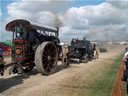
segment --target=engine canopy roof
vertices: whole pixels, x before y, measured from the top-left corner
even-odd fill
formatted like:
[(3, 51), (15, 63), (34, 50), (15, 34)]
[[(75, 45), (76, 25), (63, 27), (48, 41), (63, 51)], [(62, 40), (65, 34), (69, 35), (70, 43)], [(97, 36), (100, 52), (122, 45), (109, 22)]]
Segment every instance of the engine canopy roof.
[(42, 30), (52, 32), (58, 33), (58, 28), (56, 28), (44, 25), (37, 23), (36, 23), (22, 19), (16, 19), (18, 20), (14, 20), (10, 22), (6, 25), (6, 31), (14, 32), (13, 31), (13, 27), (14, 29), (17, 25), (21, 25), (32, 28), (39, 30)]

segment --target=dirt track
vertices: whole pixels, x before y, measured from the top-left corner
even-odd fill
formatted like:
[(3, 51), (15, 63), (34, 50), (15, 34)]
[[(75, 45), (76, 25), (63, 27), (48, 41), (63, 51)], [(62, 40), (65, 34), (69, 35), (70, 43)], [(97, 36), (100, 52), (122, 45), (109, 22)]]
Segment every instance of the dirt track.
[(57, 69), (56, 73), (53, 74), (49, 76), (43, 76), (36, 71), (36, 69), (35, 69), (31, 72), (27, 74), (19, 75), (14, 75), (8, 76), (7, 73), (8, 69), (5, 73), (5, 77), (1, 78), (0, 79), (0, 96), (50, 96), (46, 93), (50, 93), (52, 94), (51, 96), (61, 96), (59, 95), (53, 95), (52, 92), (52, 90), (58, 88), (58, 85), (62, 83), (64, 83), (65, 80), (69, 80), (73, 77), (76, 77), (77, 79), (77, 73), (78, 75), (81, 71), (85, 71), (85, 69), (87, 73), (88, 71), (87, 75), (89, 78), (89, 73), (93, 66), (93, 70), (99, 70), (95, 68), (94, 67), (103, 67), (101, 66), (96, 66), (96, 64), (105, 64), (102, 62), (109, 62), (111, 59), (111, 61), (116, 58), (115, 57), (120, 55), (123, 51), (124, 50), (124, 46), (112, 46), (109, 48), (109, 52), (107, 53), (100, 54), (100, 59), (96, 60), (94, 60), (86, 64), (82, 63), (83, 64), (71, 64), (71, 66), (69, 68), (65, 69), (62, 68), (61, 64), (59, 64)]

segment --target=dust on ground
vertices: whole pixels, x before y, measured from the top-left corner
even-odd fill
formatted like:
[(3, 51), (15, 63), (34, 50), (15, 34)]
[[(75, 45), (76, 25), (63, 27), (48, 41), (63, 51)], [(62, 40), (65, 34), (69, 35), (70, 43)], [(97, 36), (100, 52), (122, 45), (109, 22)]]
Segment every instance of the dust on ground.
[[(43, 76), (36, 71), (36, 69), (35, 69), (31, 72), (26, 74), (18, 75), (14, 75), (8, 76), (8, 68), (5, 73), (5, 77), (1, 78), (0, 79), (0, 96), (76, 96), (71, 93), (74, 93), (69, 91), (71, 90), (59, 90), (63, 92), (58, 92), (58, 89), (60, 85), (61, 84), (71, 80), (71, 79), (76, 78), (80, 78), (76, 75), (79, 74), (81, 72), (87, 73), (84, 75), (87, 76), (87, 80), (92, 74), (91, 73), (92, 69), (94, 71), (98, 70), (103, 67), (105, 67), (101, 65), (107, 64), (105, 62), (108, 64), (109, 64), (108, 62), (112, 62), (113, 60), (123, 52), (125, 47), (120, 45), (112, 45), (114, 46), (109, 46), (108, 51), (107, 53), (102, 53), (100, 54), (100, 58), (97, 60), (90, 61), (89, 63), (73, 64), (71, 64), (69, 68), (65, 69), (62, 68), (61, 62), (59, 62), (57, 69), (57, 71), (53, 74), (49, 76)], [(72, 90), (75, 91), (77, 90)]]

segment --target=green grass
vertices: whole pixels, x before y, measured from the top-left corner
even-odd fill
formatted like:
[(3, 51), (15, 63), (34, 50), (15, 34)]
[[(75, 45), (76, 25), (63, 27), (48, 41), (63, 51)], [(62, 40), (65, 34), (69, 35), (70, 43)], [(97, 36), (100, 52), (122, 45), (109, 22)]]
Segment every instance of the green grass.
[(117, 73), (121, 65), (121, 61), (122, 61), (123, 54), (121, 55), (114, 58), (116, 59), (112, 58), (106, 59), (102, 61), (95, 63), (95, 66), (90, 68), (84, 71), (83, 69), (79, 74), (76, 74), (76, 76), (70, 77), (67, 81), (67, 79), (62, 82), (58, 85), (58, 89), (53, 90), (52, 95), (49, 92), (47, 96), (53, 96), (54, 93), (54, 96), (110, 96), (114, 83), (115, 79), (116, 79)]
[(126, 93), (127, 88), (126, 90), (126, 84), (128, 83), (124, 82), (123, 83), (123, 87), (124, 95), (127, 96), (127, 91)]
[[(116, 75), (121, 64), (122, 59), (123, 55), (120, 56), (109, 65), (111, 66), (106, 66), (106, 69), (105, 67), (103, 72), (102, 70), (102, 72), (99, 76), (98, 74), (94, 82), (91, 82), (88, 86), (88, 87), (90, 90), (89, 92), (88, 90), (88, 95), (87, 94), (85, 90), (88, 88), (86, 88), (83, 87), (80, 92), (79, 95), (80, 96), (106, 96), (110, 96), (111, 91), (113, 87), (114, 82), (116, 77)], [(83, 83), (83, 84), (87, 84), (85, 83), (87, 82)]]
[[(116, 75), (121, 64), (121, 62), (123, 55), (120, 56), (115, 60), (108, 66), (107, 66), (102, 70), (104, 71), (100, 71), (103, 73), (97, 74), (97, 75), (94, 80), (95, 81), (91, 81), (91, 83), (87, 85), (85, 84), (87, 83), (83, 81), (83, 85), (84, 84), (83, 86), (87, 86), (88, 87), (82, 87), (78, 95), (79, 96), (110, 96), (111, 91), (113, 87), (114, 82), (116, 77)], [(87, 88), (89, 88), (88, 91), (87, 90), (86, 92)]]
[(107, 59), (102, 62), (102, 64), (100, 61), (99, 65), (97, 62), (96, 65), (87, 71), (82, 71), (74, 77), (71, 77), (68, 81), (67, 79), (64, 84), (64, 81), (59, 87), (58, 91), (57, 92), (56, 90), (57, 94), (59, 93), (59, 95), (56, 96), (110, 96), (114, 83), (115, 79), (116, 79), (117, 73), (121, 65), (121, 61), (122, 61), (123, 54), (121, 55), (114, 58), (116, 59)]

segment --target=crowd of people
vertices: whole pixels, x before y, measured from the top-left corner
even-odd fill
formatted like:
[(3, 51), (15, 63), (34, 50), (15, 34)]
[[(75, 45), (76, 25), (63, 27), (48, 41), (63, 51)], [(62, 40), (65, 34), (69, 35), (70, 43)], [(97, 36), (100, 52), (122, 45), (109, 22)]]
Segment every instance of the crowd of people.
[(125, 64), (124, 65), (124, 76), (123, 81), (127, 82), (127, 87), (126, 85), (127, 91), (127, 95), (128, 93), (128, 48), (126, 48), (126, 52), (125, 52), (123, 60)]

